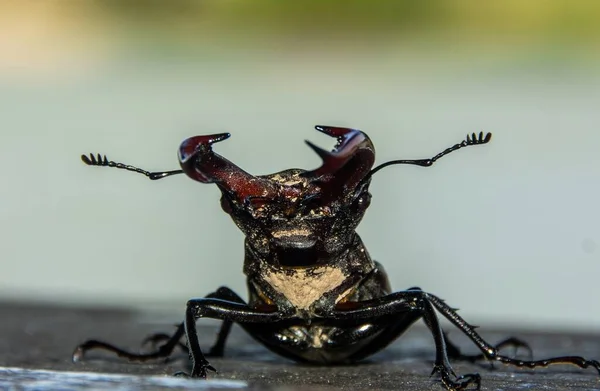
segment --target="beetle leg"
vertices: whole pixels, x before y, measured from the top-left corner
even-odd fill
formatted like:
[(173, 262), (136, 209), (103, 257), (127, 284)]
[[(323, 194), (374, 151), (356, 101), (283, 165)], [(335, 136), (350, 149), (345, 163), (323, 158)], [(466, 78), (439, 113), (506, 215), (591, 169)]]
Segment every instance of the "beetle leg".
[[(443, 332), (446, 345), (446, 350), (449, 358), (459, 361), (475, 362), (486, 358), (484, 354), (465, 355), (461, 353), (460, 348), (450, 341), (446, 332)], [(507, 347), (514, 347), (515, 351), (519, 348), (524, 348), (531, 360), (533, 356), (533, 352), (529, 344), (515, 337), (510, 337), (494, 345), (495, 350), (500, 350)], [(418, 287), (410, 287), (408, 291), (423, 291)], [(427, 325), (431, 329), (431, 328)]]
[[(545, 367), (556, 364), (569, 364), (577, 366), (583, 369), (593, 367), (600, 373), (600, 363), (596, 360), (590, 360), (577, 356), (567, 356), (555, 357), (536, 361), (515, 359), (500, 355), (495, 347), (488, 343), (476, 332), (474, 327), (469, 324), (440, 298), (419, 290), (410, 290), (394, 293), (381, 298), (355, 303), (354, 309), (348, 310), (337, 309), (321, 316), (328, 319), (332, 322), (357, 322), (394, 314), (404, 313), (408, 310), (420, 311), (431, 329), (436, 343), (436, 365), (434, 371), (440, 366), (440, 356), (442, 356), (442, 370), (447, 357), (445, 345), (439, 342), (444, 340), (436, 319), (429, 313), (434, 309), (438, 311), (466, 335), (481, 351), (486, 359), (518, 367), (532, 368)], [(468, 378), (477, 384), (476, 375), (467, 375), (467, 377), (458, 377), (463, 379)], [(447, 372), (450, 373), (450, 369), (446, 368)]]
[[(479, 354), (466, 355), (461, 352), (460, 348), (450, 341), (446, 332), (444, 332), (447, 348), (448, 357), (453, 360), (471, 362), (473, 363), (482, 360), (486, 358), (483, 353)], [(493, 347), (498, 351), (508, 347), (513, 347), (515, 351), (519, 348), (523, 348), (527, 351), (527, 355), (531, 360), (533, 356), (533, 352), (529, 344), (515, 337), (509, 337), (494, 345)]]
[[(206, 355), (206, 357), (223, 357), (225, 345), (231, 329), (233, 322), (229, 320), (224, 320), (218, 333), (217, 339)], [(223, 286), (216, 291), (206, 296), (206, 298), (218, 298), (245, 304), (245, 301), (230, 288)], [(171, 340), (171, 336), (165, 333), (156, 333), (145, 338), (142, 344), (151, 343), (155, 346), (160, 342)], [(179, 342), (178, 345), (180, 349), (189, 354), (189, 350), (185, 344)], [(183, 327), (183, 323), (182, 323), (176, 326)]]
[[(226, 340), (230, 332), (233, 322), (226, 320), (222, 323), (217, 336), (217, 339), (213, 346), (210, 348), (209, 352), (204, 355), (207, 357), (223, 357)], [(165, 333), (157, 333), (149, 336), (143, 341), (142, 345), (149, 343), (156, 347), (159, 343), (171, 340), (172, 336)], [(178, 347), (184, 352), (189, 354), (189, 349), (184, 343), (178, 342)], [(177, 327), (182, 327), (184, 323), (180, 323)]]
[(422, 292), (428, 301), (446, 318), (464, 333), (468, 337), (472, 340), (475, 345), (480, 349), (486, 359), (501, 362), (501, 363), (518, 367), (523, 367), (533, 369), (539, 367), (546, 367), (557, 364), (571, 364), (583, 369), (591, 367), (595, 368), (600, 375), (600, 362), (596, 360), (589, 360), (579, 356), (562, 356), (539, 360), (521, 360), (511, 358), (498, 354), (498, 349), (488, 343), (475, 331), (473, 326), (470, 325), (442, 300), (434, 295)]
[[(222, 321), (223, 322), (219, 331), (217, 339), (207, 354), (208, 357), (221, 357), (224, 355), (224, 351), (225, 345), (233, 324), (233, 321), (227, 319)], [(206, 297), (221, 298), (230, 301), (237, 302), (241, 304), (246, 304), (245, 301), (232, 290), (226, 287), (221, 287), (213, 294), (214, 296), (210, 295)]]
[[(479, 374), (469, 374), (457, 377), (451, 367), (449, 362), (444, 335), (434, 308), (422, 291), (418, 290), (410, 290), (391, 294), (381, 298), (355, 303), (355, 309), (347, 310), (334, 310), (328, 314), (323, 314), (323, 321), (333, 321), (342, 325), (348, 322), (372, 321), (376, 318), (414, 311), (420, 314), (432, 332), (436, 348), (436, 356), (432, 375), (438, 373), (444, 386), (449, 390), (462, 390), (473, 384), (479, 389), (481, 380)], [(451, 379), (456, 376), (456, 380)]]
[[(159, 345), (161, 343), (165, 343), (171, 339), (172, 335), (165, 333), (155, 333), (150, 335), (149, 335), (142, 341), (141, 345), (144, 346), (150, 344), (155, 350)], [(188, 351), (187, 347), (183, 342), (178, 342), (177, 345), (181, 350), (187, 353)], [(178, 328), (183, 326), (183, 323), (179, 323), (174, 326)]]
[(142, 354), (131, 353), (112, 344), (96, 340), (89, 340), (77, 346), (73, 352), (72, 359), (75, 362), (80, 361), (88, 351), (97, 349), (104, 350), (114, 353), (119, 357), (123, 357), (131, 361), (146, 361), (159, 358), (165, 358), (170, 356), (184, 334), (185, 331), (182, 323), (180, 324), (175, 333), (165, 344), (160, 346), (155, 352)]
[(190, 374), (182, 374), (188, 376), (205, 378), (207, 370), (216, 370), (210, 365), (202, 351), (199, 344), (196, 326), (196, 320), (200, 318), (210, 318), (239, 323), (273, 323), (284, 319), (285, 315), (279, 312), (262, 312), (254, 309), (245, 304), (226, 300), (211, 298), (201, 298), (188, 300), (184, 324), (192, 366)]
[[(424, 321), (432, 332), (436, 348), (436, 357), (433, 370), (431, 375), (438, 373), (444, 386), (449, 390), (460, 390), (465, 389), (471, 384), (475, 384), (479, 391), (481, 379), (478, 373), (463, 375), (458, 378), (450, 366), (447, 351), (447, 346), (444, 333), (441, 328), (438, 318), (432, 305), (424, 299), (420, 304), (422, 308)], [(451, 380), (450, 375), (457, 377), (456, 381)]]
[[(183, 322), (178, 325), (175, 333), (171, 336), (164, 333), (157, 333), (145, 338), (142, 344), (149, 343), (156, 343), (164, 340), (168, 341), (160, 346), (154, 352), (142, 354), (129, 352), (112, 344), (96, 340), (89, 340), (76, 347), (72, 357), (73, 361), (80, 361), (88, 351), (98, 349), (108, 351), (116, 354), (117, 356), (125, 358), (131, 361), (147, 361), (160, 358), (166, 358), (172, 355), (174, 349), (178, 346), (183, 350), (187, 352), (188, 348), (180, 342), (185, 333), (185, 328)], [(218, 334), (217, 340), (209, 352), (208, 356), (222, 356), (226, 340), (231, 329), (232, 322), (225, 319)], [(217, 298), (232, 301), (244, 302), (237, 294), (227, 287), (221, 287), (217, 290), (206, 297)]]

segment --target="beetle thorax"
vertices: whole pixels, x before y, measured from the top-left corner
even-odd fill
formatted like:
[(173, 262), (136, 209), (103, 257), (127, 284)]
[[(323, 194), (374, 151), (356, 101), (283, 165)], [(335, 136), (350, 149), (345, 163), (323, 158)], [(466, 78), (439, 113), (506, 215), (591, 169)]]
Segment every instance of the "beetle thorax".
[(316, 309), (322, 307), (330, 307), (345, 299), (353, 292), (360, 281), (374, 269), (374, 264), (359, 237), (355, 233), (353, 241), (336, 257), (328, 258), (328, 262), (312, 266), (287, 266), (275, 263), (270, 259), (264, 258), (252, 248), (247, 239), (246, 248), (244, 271), (248, 278), (248, 283), (250, 290), (250, 304), (272, 304), (295, 311), (298, 316), (309, 318), (314, 315)]

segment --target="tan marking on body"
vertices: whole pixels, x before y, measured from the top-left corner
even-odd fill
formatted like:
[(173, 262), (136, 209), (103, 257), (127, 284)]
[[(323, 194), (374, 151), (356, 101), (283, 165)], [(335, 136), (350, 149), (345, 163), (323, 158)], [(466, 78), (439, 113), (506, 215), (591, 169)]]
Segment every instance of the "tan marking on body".
[(311, 230), (306, 229), (302, 228), (300, 229), (296, 229), (284, 230), (276, 231), (272, 233), (272, 236), (279, 239), (283, 237), (300, 236), (308, 236), (312, 234)]
[(284, 186), (305, 185), (306, 181), (298, 176), (298, 172), (291, 177), (293, 178), (288, 178), (279, 174), (272, 175), (269, 179), (273, 181), (277, 182)]
[(326, 293), (337, 287), (345, 281), (346, 277), (340, 269), (331, 267), (317, 267), (319, 268), (305, 270), (297, 269), (291, 274), (274, 269), (269, 269), (263, 279), (268, 283), (278, 292), (285, 296), (288, 301), (296, 308), (306, 310)]

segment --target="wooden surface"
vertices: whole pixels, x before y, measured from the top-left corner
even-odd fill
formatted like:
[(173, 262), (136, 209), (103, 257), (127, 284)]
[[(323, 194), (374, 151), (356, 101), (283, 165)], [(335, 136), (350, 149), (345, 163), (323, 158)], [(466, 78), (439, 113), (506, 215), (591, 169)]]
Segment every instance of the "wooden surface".
[[(118, 389), (122, 390), (201, 389), (320, 390), (443, 390), (435, 378), (430, 378), (434, 350), (431, 337), (424, 327), (416, 326), (387, 349), (361, 364), (348, 366), (320, 367), (300, 365), (277, 356), (265, 349), (235, 326), (226, 349), (226, 358), (211, 360), (211, 364), (220, 372), (206, 381), (171, 377), (172, 372), (189, 370), (186, 353), (178, 352), (169, 362), (159, 361), (145, 364), (131, 363), (100, 352), (90, 353), (85, 362), (71, 363), (71, 355), (74, 347), (88, 338), (106, 340), (135, 351), (140, 350), (140, 341), (149, 333), (163, 331), (172, 332), (178, 319), (171, 316), (110, 310), (69, 309), (15, 304), (2, 304), (0, 308), (0, 389), (37, 390), (53, 389), (70, 390)], [(492, 371), (488, 363), (478, 364), (455, 363), (453, 367), (458, 374), (478, 372), (482, 375), (482, 390), (600, 390), (600, 378), (594, 369), (581, 370), (567, 365), (534, 371), (513, 369), (496, 364)], [(600, 359), (600, 335), (545, 334), (510, 330), (488, 330), (483, 327), (479, 330), (492, 344), (509, 335), (526, 339), (533, 346), (535, 359), (555, 355), (580, 354), (590, 358)], [(218, 323), (203, 320), (199, 325), (202, 346), (207, 347), (213, 343)], [(476, 353), (474, 347), (456, 331), (449, 328), (451, 338), (467, 353)]]

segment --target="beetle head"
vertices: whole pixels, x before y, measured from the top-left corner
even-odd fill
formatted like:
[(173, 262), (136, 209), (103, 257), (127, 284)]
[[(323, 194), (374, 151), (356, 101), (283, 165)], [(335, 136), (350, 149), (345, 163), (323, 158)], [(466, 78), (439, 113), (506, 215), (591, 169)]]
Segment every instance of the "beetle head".
[(346, 250), (356, 236), (355, 230), (370, 202), (368, 174), (374, 162), (375, 156), (374, 147), (367, 135), (361, 131), (345, 128), (317, 126), (316, 129), (337, 139), (337, 143), (331, 153), (307, 141), (308, 145), (322, 158), (323, 164), (315, 170), (290, 169), (270, 175), (254, 176), (244, 171), (226, 159), (212, 151), (211, 144), (229, 138), (229, 133), (192, 137), (183, 142), (179, 150), (179, 158), (182, 169), (192, 179), (205, 183), (215, 183), (222, 192), (221, 205), (247, 237), (247, 244), (256, 255), (275, 266), (286, 267), (308, 267), (327, 263)]

